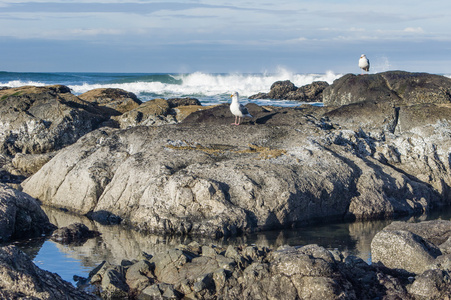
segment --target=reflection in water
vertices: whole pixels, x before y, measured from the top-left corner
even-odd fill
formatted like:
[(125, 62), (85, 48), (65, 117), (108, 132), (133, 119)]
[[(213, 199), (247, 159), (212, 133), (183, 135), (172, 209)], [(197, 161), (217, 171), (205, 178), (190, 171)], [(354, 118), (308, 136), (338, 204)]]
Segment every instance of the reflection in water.
[[(90, 271), (104, 260), (118, 265), (124, 259), (131, 260), (139, 258), (142, 252), (153, 254), (181, 244), (187, 244), (193, 241), (197, 241), (201, 244), (214, 244), (218, 246), (252, 244), (274, 248), (284, 245), (297, 246), (311, 244), (317, 244), (329, 249), (337, 249), (346, 253), (359, 256), (370, 264), (371, 260), (370, 245), (375, 234), (389, 224), (391, 220), (364, 222), (324, 224), (301, 228), (256, 233), (251, 235), (221, 240), (216, 240), (204, 238), (178, 237), (169, 237), (149, 235), (126, 229), (120, 226), (102, 225), (87, 218), (66, 213), (56, 209), (43, 207), (51, 222), (60, 228), (77, 222), (85, 224), (89, 229), (99, 231), (102, 235), (89, 240), (81, 246), (68, 246), (59, 244), (52, 241), (40, 239), (17, 245), (33, 258), (35, 263), (41, 268), (58, 274), (65, 280), (73, 283), (73, 275), (87, 277)], [(404, 219), (404, 221), (414, 222), (433, 219), (451, 220), (451, 208), (423, 216)]]

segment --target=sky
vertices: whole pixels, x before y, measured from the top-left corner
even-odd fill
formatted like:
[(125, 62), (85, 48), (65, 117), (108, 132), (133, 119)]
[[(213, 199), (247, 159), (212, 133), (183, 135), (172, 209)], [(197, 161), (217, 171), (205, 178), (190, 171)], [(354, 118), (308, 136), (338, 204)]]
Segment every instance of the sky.
[(324, 0), (309, 1), (293, 0), (245, 0), (151, 1), (93, 0), (44, 0), (40, 1), (0, 0), (0, 71), (25, 72), (169, 72), (251, 73), (273, 72), (280, 67), (298, 73), (324, 73), (330, 71), (337, 73), (358, 72), (358, 59), (363, 52), (370, 60), (372, 72), (395, 70), (451, 74), (451, 20), (449, 16), (451, 1), (383, 0), (344, 0), (340, 1)]

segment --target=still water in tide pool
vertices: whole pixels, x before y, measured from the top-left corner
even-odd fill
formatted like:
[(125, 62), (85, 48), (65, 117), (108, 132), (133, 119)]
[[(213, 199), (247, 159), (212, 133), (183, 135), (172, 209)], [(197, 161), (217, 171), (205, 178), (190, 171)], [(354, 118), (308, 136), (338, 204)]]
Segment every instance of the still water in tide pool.
[[(123, 259), (130, 260), (137, 259), (142, 252), (154, 254), (176, 246), (182, 243), (187, 244), (194, 241), (204, 244), (213, 244), (218, 246), (237, 245), (252, 245), (265, 246), (273, 249), (283, 245), (298, 246), (313, 244), (317, 244), (328, 249), (336, 249), (357, 256), (371, 264), (371, 256), (370, 245), (373, 238), (376, 233), (392, 222), (391, 220), (380, 221), (345, 223), (319, 224), (301, 228), (262, 232), (246, 236), (220, 240), (192, 238), (170, 237), (147, 235), (117, 226), (105, 226), (83, 217), (71, 215), (58, 210), (43, 207), (52, 223), (59, 227), (67, 226), (76, 222), (84, 223), (92, 230), (100, 231), (101, 236), (89, 240), (82, 245), (62, 245), (46, 239), (31, 240), (17, 245), (31, 257), (36, 265), (43, 269), (59, 274), (66, 281), (76, 284), (73, 278), (75, 276), (88, 277), (90, 271), (105, 260), (118, 265)], [(451, 220), (451, 208), (441, 209), (422, 216), (405, 218), (400, 220), (412, 222), (440, 219)]]

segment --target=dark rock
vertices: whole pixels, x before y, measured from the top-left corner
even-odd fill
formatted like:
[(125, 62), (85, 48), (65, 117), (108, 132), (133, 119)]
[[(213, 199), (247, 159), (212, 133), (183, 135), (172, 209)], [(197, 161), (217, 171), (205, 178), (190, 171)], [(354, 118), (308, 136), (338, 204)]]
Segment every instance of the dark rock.
[(171, 109), (172, 108), (183, 106), (193, 106), (191, 105), (197, 106), (201, 106), (201, 102), (197, 99), (193, 98), (172, 98), (167, 100), (168, 103)]
[(270, 88), (270, 92), (268, 93), (268, 97), (271, 99), (283, 99), (287, 93), (294, 91), (298, 88), (291, 82), (292, 81), (286, 80), (284, 81), (278, 81), (272, 84)]
[(85, 243), (89, 239), (99, 235), (99, 233), (95, 231), (91, 231), (86, 225), (80, 223), (76, 223), (68, 226), (60, 228), (54, 231), (51, 237), (51, 239), (57, 242), (64, 244), (74, 244), (81, 245)]
[(33, 237), (38, 237), (42, 235), (47, 234), (54, 230), (55, 226), (50, 223), (48, 218), (39, 205), (37, 200), (22, 192), (16, 190), (4, 184), (0, 184), (0, 242), (5, 242), (17, 239), (21, 239)]
[(260, 92), (254, 95), (249, 96), (248, 99), (269, 99), (268, 93)]
[(288, 80), (284, 81), (278, 81), (273, 84), (270, 89), (270, 93), (259, 93), (255, 95), (250, 96), (249, 99), (273, 99), (292, 100), (306, 102), (322, 102), (322, 92), (329, 84), (323, 81), (311, 82), (313, 83), (297, 88), (291, 81)]
[(50, 300), (69, 299), (77, 300), (88, 299), (98, 299), (93, 295), (74, 288), (72, 284), (61, 279), (59, 275), (41, 269), (34, 265), (30, 258), (14, 246), (0, 247), (0, 298), (5, 299), (46, 299)]
[(324, 116), (333, 124), (339, 124), (344, 128), (358, 132), (361, 130), (365, 132), (370, 132), (376, 135), (382, 135), (386, 132), (390, 133), (394, 133), (398, 125), (399, 109), (389, 102), (381, 101), (380, 102), (374, 101), (364, 101), (366, 102), (355, 103), (347, 105), (341, 106), (324, 114)]
[(333, 84), (326, 88), (323, 93), (323, 105), (338, 106), (367, 101), (387, 101), (396, 105), (407, 105), (425, 103), (443, 104), (451, 102), (451, 79), (443, 76), (424, 73), (413, 73), (397, 71), (383, 72), (385, 73), (372, 74), (363, 76), (359, 75), (348, 74), (334, 81)]
[(322, 94), (325, 88), (329, 86), (328, 82), (322, 81), (318, 81), (298, 88), (294, 91), (287, 93), (284, 99), (290, 100), (294, 100), (306, 102), (322, 102)]

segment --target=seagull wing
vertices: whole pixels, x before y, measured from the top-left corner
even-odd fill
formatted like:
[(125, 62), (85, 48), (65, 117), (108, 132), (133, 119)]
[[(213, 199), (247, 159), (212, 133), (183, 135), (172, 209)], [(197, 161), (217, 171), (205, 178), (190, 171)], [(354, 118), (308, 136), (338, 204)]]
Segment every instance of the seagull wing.
[(242, 114), (244, 115), (248, 115), (252, 117), (248, 111), (248, 110), (244, 105), (240, 104), (239, 108)]

